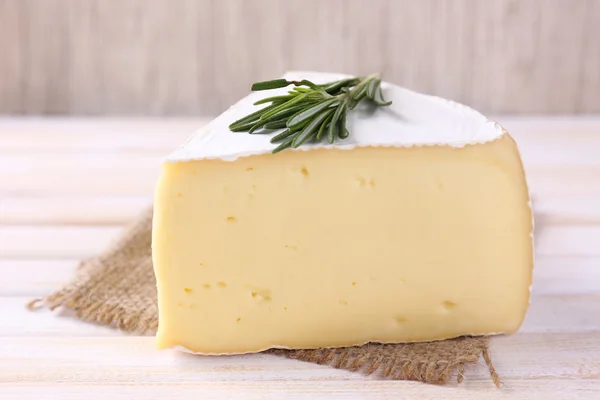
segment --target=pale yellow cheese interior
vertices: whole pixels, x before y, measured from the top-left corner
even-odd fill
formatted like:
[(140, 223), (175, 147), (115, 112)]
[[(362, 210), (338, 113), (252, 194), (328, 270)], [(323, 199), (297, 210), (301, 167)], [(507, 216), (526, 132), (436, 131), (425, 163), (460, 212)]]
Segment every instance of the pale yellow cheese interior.
[(232, 162), (215, 159), (164, 164), (156, 193), (153, 238), (153, 255), (159, 295), (159, 326), (157, 338), (159, 348), (182, 346), (194, 352), (210, 354), (257, 352), (271, 347), (304, 348), (348, 346), (372, 342), (403, 342), (436, 340), (471, 334), (513, 333), (520, 327), (528, 306), (533, 263), (531, 209), (523, 169), (514, 141), (507, 133), (496, 141), (459, 148), (444, 146), (403, 148), (363, 147), (352, 150), (320, 149), (243, 157)]

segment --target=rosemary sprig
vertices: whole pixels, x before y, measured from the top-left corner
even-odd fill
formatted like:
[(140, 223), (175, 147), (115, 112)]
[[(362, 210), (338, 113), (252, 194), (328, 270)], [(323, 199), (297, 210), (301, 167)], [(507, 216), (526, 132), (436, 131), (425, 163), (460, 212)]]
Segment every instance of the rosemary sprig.
[(285, 129), (271, 138), (271, 143), (280, 143), (273, 151), (275, 153), (291, 147), (296, 148), (309, 141), (321, 141), (325, 139), (330, 143), (334, 143), (335, 139), (344, 140), (351, 134), (346, 127), (347, 113), (352, 110), (365, 98), (377, 106), (389, 106), (391, 101), (386, 102), (383, 98), (381, 87), (381, 78), (376, 74), (365, 77), (360, 77), (345, 79), (318, 85), (308, 80), (292, 81), (284, 79), (278, 79), (254, 83), (251, 91), (259, 91), (283, 88), (291, 85), (295, 86), (287, 94), (270, 97), (259, 100), (253, 105), (271, 104), (230, 124), (230, 130), (236, 132), (247, 132), (251, 134), (269, 133), (281, 129)]

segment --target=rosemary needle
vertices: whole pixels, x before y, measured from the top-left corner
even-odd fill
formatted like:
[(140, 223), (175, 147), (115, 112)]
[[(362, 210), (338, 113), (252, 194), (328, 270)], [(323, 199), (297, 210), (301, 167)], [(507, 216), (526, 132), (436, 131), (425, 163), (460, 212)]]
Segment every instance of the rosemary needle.
[(271, 104), (230, 124), (229, 129), (235, 132), (264, 133), (279, 129), (284, 129), (271, 138), (271, 143), (280, 143), (273, 151), (273, 154), (288, 148), (296, 148), (307, 142), (318, 142), (325, 139), (330, 143), (347, 138), (350, 134), (346, 126), (347, 115), (365, 98), (377, 106), (388, 106), (392, 103), (383, 99), (381, 87), (381, 78), (376, 74), (365, 77), (346, 78), (336, 81), (318, 85), (308, 80), (292, 81), (281, 79), (257, 82), (252, 85), (252, 91), (259, 91), (284, 88), (293, 84), (294, 88), (283, 95), (268, 97), (255, 102), (254, 105)]

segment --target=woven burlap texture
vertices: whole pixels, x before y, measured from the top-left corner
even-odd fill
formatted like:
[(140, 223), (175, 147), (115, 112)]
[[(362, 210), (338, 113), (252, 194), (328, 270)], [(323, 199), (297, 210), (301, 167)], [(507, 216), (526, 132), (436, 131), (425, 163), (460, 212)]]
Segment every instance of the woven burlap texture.
[[(153, 334), (157, 330), (158, 318), (156, 284), (151, 257), (152, 208), (142, 213), (136, 221), (101, 255), (82, 261), (72, 281), (62, 289), (44, 299), (35, 300), (28, 305), (32, 309), (46, 307), (53, 309), (60, 307), (72, 310), (78, 318), (84, 321), (110, 326), (127, 332), (141, 334)], [(499, 378), (492, 365), (488, 349), (489, 337), (462, 337), (456, 339), (433, 342), (404, 344), (369, 344), (361, 346), (332, 349), (300, 350), (269, 350), (268, 353), (381, 377), (402, 380), (412, 380), (435, 384), (446, 384), (455, 377), (459, 383), (463, 380), (466, 366), (478, 363), (482, 357), (489, 368), (492, 381), (499, 386)]]

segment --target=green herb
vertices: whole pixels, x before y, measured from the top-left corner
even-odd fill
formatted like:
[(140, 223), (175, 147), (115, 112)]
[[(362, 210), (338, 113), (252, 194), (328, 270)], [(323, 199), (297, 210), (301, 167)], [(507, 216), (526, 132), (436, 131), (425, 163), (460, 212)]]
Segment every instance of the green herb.
[(345, 139), (351, 134), (346, 127), (346, 116), (365, 98), (377, 106), (389, 106), (392, 101), (386, 102), (383, 98), (381, 88), (381, 78), (375, 74), (365, 77), (360, 77), (345, 79), (318, 85), (308, 80), (294, 81), (279, 79), (254, 83), (252, 87), (252, 91), (261, 91), (294, 86), (287, 94), (270, 97), (257, 101), (253, 105), (271, 104), (230, 124), (230, 130), (236, 132), (247, 132), (251, 134), (268, 133), (280, 129), (285, 129), (271, 138), (271, 143), (280, 143), (272, 152), (275, 153), (291, 147), (296, 148), (305, 143), (326, 140), (332, 144), (336, 139), (341, 140)]

